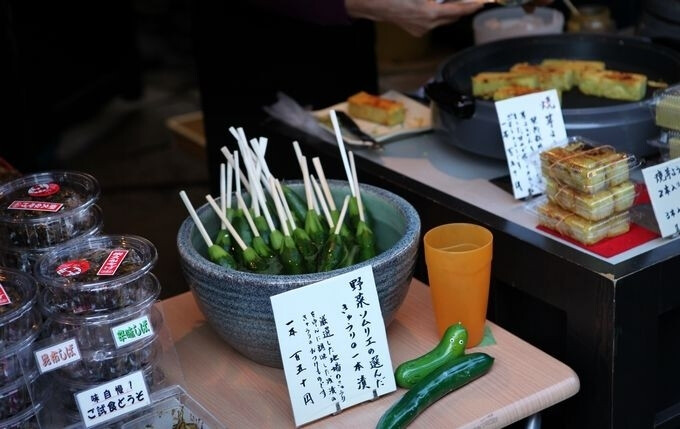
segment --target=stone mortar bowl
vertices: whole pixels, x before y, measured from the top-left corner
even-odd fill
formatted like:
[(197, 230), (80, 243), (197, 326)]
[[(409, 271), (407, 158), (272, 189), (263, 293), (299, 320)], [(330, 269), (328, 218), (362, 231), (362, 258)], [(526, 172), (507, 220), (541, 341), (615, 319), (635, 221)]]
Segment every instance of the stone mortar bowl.
[[(183, 274), (195, 298), (209, 325), (232, 347), (255, 362), (274, 367), (282, 367), (282, 363), (270, 297), (303, 286), (345, 273), (366, 265), (372, 265), (382, 313), (386, 326), (390, 323), (406, 296), (413, 273), (418, 250), (421, 224), (419, 216), (413, 206), (401, 197), (380, 188), (364, 184), (360, 185), (362, 199), (373, 220), (372, 228), (376, 239), (378, 256), (351, 266), (326, 272), (297, 275), (273, 275), (252, 273), (221, 267), (207, 259), (207, 249), (192, 219), (188, 216), (180, 226), (177, 237), (177, 244)], [(218, 219), (211, 207), (207, 203), (196, 209), (210, 236), (214, 237), (218, 229)], [(345, 195), (349, 194), (348, 182), (330, 180), (329, 186), (338, 207)], [(288, 181), (287, 185), (301, 196), (305, 195), (301, 181)]]

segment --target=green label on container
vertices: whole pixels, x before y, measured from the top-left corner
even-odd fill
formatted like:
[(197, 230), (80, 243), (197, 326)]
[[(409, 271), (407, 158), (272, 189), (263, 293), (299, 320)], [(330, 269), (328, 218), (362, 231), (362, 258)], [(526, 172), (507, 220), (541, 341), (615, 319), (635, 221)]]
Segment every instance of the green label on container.
[(148, 316), (145, 315), (136, 319), (123, 323), (112, 328), (112, 333), (116, 347), (119, 348), (135, 342), (153, 335), (153, 328), (149, 320)]

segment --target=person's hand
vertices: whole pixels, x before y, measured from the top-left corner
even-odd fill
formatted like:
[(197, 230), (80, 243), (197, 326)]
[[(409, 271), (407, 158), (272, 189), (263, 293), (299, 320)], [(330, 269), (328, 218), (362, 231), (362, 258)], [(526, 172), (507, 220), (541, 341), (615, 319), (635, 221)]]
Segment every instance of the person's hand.
[(459, 3), (453, 2), (440, 4), (430, 0), (345, 0), (345, 7), (350, 17), (357, 18), (364, 18), (376, 21), (385, 21), (393, 23), (413, 35), (419, 37), (436, 27), (456, 21), (463, 16), (473, 13), (482, 7), (483, 3)]
[(539, 6), (544, 6), (549, 4), (553, 2), (553, 0), (532, 0), (522, 6), (526, 13), (533, 13), (534, 9)]

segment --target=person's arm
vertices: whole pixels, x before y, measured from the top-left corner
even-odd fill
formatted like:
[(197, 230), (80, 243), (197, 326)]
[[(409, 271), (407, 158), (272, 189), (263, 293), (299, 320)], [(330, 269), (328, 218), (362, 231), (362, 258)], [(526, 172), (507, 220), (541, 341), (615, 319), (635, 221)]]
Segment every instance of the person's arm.
[(351, 23), (351, 18), (348, 14), (345, 5), (345, 0), (252, 0), (253, 3), (264, 10), (304, 21), (321, 25), (347, 25)]
[(364, 18), (376, 21), (386, 21), (394, 23), (414, 36), (421, 36), (438, 26), (454, 22), (463, 16), (473, 13), (482, 7), (483, 3), (437, 3), (432, 0), (345, 0), (345, 5), (348, 15), (354, 18)]

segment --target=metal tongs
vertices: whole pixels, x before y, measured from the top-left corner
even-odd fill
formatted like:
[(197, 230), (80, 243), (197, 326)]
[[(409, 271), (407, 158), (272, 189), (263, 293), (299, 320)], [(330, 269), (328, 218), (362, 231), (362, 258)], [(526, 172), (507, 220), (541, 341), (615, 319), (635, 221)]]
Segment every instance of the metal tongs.
[(348, 114), (340, 110), (336, 110), (336, 116), (340, 125), (361, 141), (361, 146), (365, 146), (369, 147), (373, 149), (382, 149), (382, 144), (377, 141), (370, 135), (362, 130), (356, 122)]

